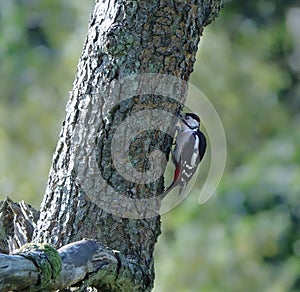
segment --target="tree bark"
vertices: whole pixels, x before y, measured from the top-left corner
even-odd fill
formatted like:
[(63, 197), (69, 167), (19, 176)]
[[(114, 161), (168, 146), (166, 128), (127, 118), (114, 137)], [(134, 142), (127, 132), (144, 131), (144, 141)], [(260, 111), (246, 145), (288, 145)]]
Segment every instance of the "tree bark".
[[(151, 169), (151, 154), (158, 150), (166, 154), (170, 151), (172, 130), (172, 115), (164, 118), (165, 130), (169, 135), (154, 127), (144, 130), (139, 113), (149, 110), (153, 119), (158, 118), (156, 110), (163, 110), (172, 114), (180, 111), (185, 98), (187, 87), (181, 80), (187, 81), (192, 71), (200, 37), (205, 26), (211, 22), (218, 13), (221, 6), (221, 0), (176, 1), (112, 0), (110, 1), (97, 1), (90, 20), (87, 37), (78, 66), (73, 88), (66, 110), (66, 116), (54, 156), (47, 187), (33, 239), (37, 243), (45, 242), (57, 248), (84, 238), (91, 238), (126, 258), (132, 281), (124, 281), (123, 287), (119, 284), (114, 288), (126, 291), (151, 291), (154, 282), (153, 253), (154, 246), (160, 233), (159, 199), (155, 200), (163, 190), (163, 177), (164, 163), (162, 159), (159, 175), (152, 182), (140, 178)], [(128, 151), (133, 169), (133, 179), (124, 178), (118, 171), (114, 158), (114, 152), (125, 150), (117, 142), (124, 143), (115, 135), (128, 117), (130, 122), (123, 127), (124, 136), (132, 134), (131, 125), (137, 125), (139, 134), (133, 137)], [(156, 74), (166, 74), (170, 91), (175, 96), (167, 97), (159, 90), (161, 75)], [(119, 162), (126, 172), (126, 163)], [(97, 286), (105, 289), (105, 282)], [(125, 158), (120, 154), (119, 161)], [(111, 284), (107, 289), (114, 290)]]

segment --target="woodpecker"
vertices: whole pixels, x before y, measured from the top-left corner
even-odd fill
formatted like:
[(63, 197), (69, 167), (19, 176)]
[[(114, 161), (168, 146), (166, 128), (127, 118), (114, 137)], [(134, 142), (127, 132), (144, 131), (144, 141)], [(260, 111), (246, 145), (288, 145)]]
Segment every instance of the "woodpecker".
[(173, 181), (170, 186), (166, 189), (162, 195), (163, 199), (171, 190), (177, 186), (179, 186), (179, 196), (183, 190), (194, 174), (198, 166), (204, 155), (206, 148), (206, 139), (203, 133), (199, 130), (200, 124), (200, 118), (196, 114), (192, 113), (186, 113), (182, 115), (177, 115), (180, 119), (180, 127), (178, 127), (178, 131), (175, 142), (175, 147), (172, 153), (172, 160), (175, 166), (175, 169)]

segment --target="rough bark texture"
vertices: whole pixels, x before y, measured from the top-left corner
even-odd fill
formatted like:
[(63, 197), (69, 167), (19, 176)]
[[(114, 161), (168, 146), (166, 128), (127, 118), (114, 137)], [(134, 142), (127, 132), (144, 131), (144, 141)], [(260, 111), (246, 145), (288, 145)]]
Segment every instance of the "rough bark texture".
[(4, 201), (0, 201), (0, 254), (3, 253), (5, 254), (12, 253), (23, 245), (31, 241), (36, 224), (39, 217), (39, 212), (34, 209), (29, 205), (24, 202), (16, 203), (8, 198)]
[[(216, 16), (220, 8), (221, 0), (184, 1), (112, 0), (109, 1), (97, 1), (90, 20), (88, 33), (77, 69), (77, 74), (67, 107), (67, 113), (53, 159), (53, 164), (49, 176), (48, 187), (41, 208), (41, 214), (34, 236), (34, 242), (46, 242), (58, 248), (66, 244), (85, 238), (92, 238), (112, 250), (118, 250), (136, 269), (132, 270), (140, 285), (134, 284), (141, 290), (152, 290), (154, 277), (153, 264), (153, 249), (160, 231), (160, 216), (138, 219), (123, 218), (115, 214), (111, 214), (98, 206), (97, 200), (91, 200), (91, 192), (101, 201), (101, 195), (106, 196), (109, 192), (107, 186), (90, 175), (90, 168), (98, 168), (106, 182), (121, 194), (129, 198), (147, 198), (163, 192), (163, 177), (150, 184), (138, 185), (123, 178), (117, 172), (111, 158), (111, 145), (114, 133), (122, 121), (143, 109), (162, 109), (174, 113), (180, 110), (181, 103), (155, 95), (136, 95), (125, 101), (120, 100), (118, 94), (110, 94), (111, 90), (118, 87), (117, 92), (121, 92), (126, 84), (117, 81), (131, 74), (152, 73), (168, 74), (187, 81), (192, 71), (199, 40), (204, 27)], [(149, 167), (148, 156), (153, 150), (158, 149), (166, 153), (170, 150), (171, 138), (158, 131), (149, 131), (134, 139), (131, 148), (133, 166), (140, 171), (146, 171)], [(173, 84), (177, 93), (183, 102), (186, 91), (185, 87), (177, 87)], [(90, 156), (92, 152), (97, 154), (97, 165), (91, 165)]]

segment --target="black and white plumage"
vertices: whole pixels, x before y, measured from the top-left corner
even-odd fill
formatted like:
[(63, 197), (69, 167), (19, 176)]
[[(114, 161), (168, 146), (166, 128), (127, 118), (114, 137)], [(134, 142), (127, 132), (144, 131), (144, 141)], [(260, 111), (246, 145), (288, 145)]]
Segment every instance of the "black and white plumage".
[(206, 147), (206, 139), (203, 133), (199, 130), (200, 124), (200, 118), (196, 114), (192, 113), (187, 113), (179, 116), (181, 121), (181, 126), (176, 137), (176, 144), (174, 149), (172, 153), (172, 160), (175, 166), (174, 178), (172, 183), (165, 191), (162, 195), (164, 198), (171, 190), (177, 186), (179, 186), (179, 196), (187, 185), (196, 171), (199, 164), (203, 157), (205, 153)]

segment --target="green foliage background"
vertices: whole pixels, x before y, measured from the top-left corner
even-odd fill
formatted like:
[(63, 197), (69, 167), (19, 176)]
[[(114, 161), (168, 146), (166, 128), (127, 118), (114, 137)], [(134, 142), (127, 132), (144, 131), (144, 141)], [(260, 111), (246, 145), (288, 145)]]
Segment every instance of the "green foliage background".
[[(214, 23), (205, 30), (201, 43), (196, 66), (191, 81), (209, 97), (221, 117), (226, 133), (228, 148), (227, 168), (215, 196), (204, 205), (197, 205), (199, 191), (203, 182), (200, 177), (190, 196), (180, 206), (163, 216), (163, 232), (156, 250), (156, 276), (155, 291), (300, 291), (300, 199), (300, 133), (299, 129), (300, 89), (300, 6), (298, 1), (226, 1), (224, 9)], [(0, 199), (8, 195), (14, 200), (24, 200), (38, 207), (42, 199), (53, 152), (58, 138), (66, 104), (87, 29), (87, 24), (93, 4), (80, 1), (55, 0), (47, 1), (25, 0), (0, 1), (0, 162)], [(197, 97), (189, 96), (195, 103)]]

